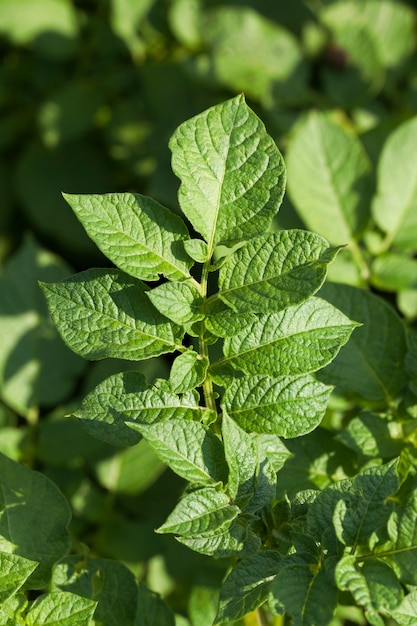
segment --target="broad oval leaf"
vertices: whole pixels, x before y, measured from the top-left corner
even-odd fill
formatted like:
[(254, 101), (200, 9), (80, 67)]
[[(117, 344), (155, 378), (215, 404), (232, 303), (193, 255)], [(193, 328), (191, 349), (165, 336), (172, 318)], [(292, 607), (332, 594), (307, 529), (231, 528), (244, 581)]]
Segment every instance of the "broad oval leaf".
[(174, 533), (183, 537), (192, 538), (205, 538), (220, 534), (228, 529), (233, 521), (241, 512), (237, 506), (230, 504), (229, 496), (213, 487), (204, 487), (198, 490), (188, 493), (181, 499), (162, 526), (156, 530), (160, 533)]
[(91, 269), (75, 275), (59, 283), (41, 283), (53, 320), (65, 342), (73, 351), (88, 359), (95, 360), (111, 357), (133, 360), (141, 360), (176, 350), (181, 342), (184, 332), (180, 327), (170, 322), (153, 307), (146, 295), (147, 287), (140, 281), (117, 270)]
[(110, 193), (98, 195), (76, 195), (64, 194), (64, 197), (75, 213), (90, 237), (104, 254), (120, 269), (134, 277), (149, 281), (158, 280), (161, 274), (170, 279), (188, 278), (190, 266), (194, 263), (184, 250), (183, 242), (189, 238), (188, 230), (181, 218), (151, 198), (139, 194), (127, 193)]
[(87, 626), (91, 621), (97, 605), (96, 601), (65, 591), (45, 594), (37, 598), (26, 615), (26, 622), (27, 626)]
[(415, 148), (417, 141), (417, 116), (404, 123), (389, 136), (384, 146), (378, 166), (378, 179), (377, 192), (372, 205), (372, 214), (377, 224), (387, 235), (389, 242), (407, 250), (415, 250), (417, 235), (417, 169), (415, 165)]
[(227, 476), (227, 467), (222, 444), (220, 440), (211, 430), (199, 423), (173, 418), (168, 421), (148, 425), (135, 423), (130, 424), (131, 428), (141, 433), (152, 447), (157, 456), (177, 474), (192, 483), (201, 484), (211, 484), (221, 481), (226, 484)]
[(369, 160), (358, 139), (351, 135), (318, 113), (311, 113), (297, 129), (289, 144), (286, 159), (288, 171), (288, 192), (297, 210), (307, 227), (325, 237), (333, 245), (346, 244), (363, 230), (369, 220), (369, 207), (372, 190), (372, 182), (370, 177), (371, 167)]
[(176, 358), (172, 365), (169, 379), (172, 390), (176, 393), (184, 393), (202, 385), (207, 375), (207, 371), (209, 363), (207, 357), (202, 357), (193, 350), (187, 350)]
[(80, 408), (72, 414), (81, 419), (84, 426), (92, 435), (111, 444), (123, 446), (136, 444), (141, 436), (126, 425), (132, 422), (150, 424), (157, 421), (165, 421), (172, 418), (191, 419), (201, 419), (207, 410), (192, 402), (190, 397), (179, 398), (176, 394), (156, 386), (149, 386), (141, 373), (129, 371), (116, 374), (104, 380), (84, 398)]
[(364, 290), (346, 285), (326, 283), (320, 292), (320, 296), (330, 302), (339, 309), (348, 317), (362, 324), (361, 328), (356, 329), (348, 343), (340, 351), (335, 360), (319, 373), (320, 379), (329, 384), (336, 385), (342, 390), (355, 392), (367, 400), (389, 403), (396, 395), (406, 382), (405, 361), (407, 346), (405, 326), (392, 307), (384, 299)]
[(187, 282), (168, 282), (146, 292), (147, 295), (157, 310), (176, 324), (183, 325), (195, 322), (203, 319), (204, 315), (201, 309), (203, 302), (203, 298), (200, 291), (194, 284)]
[(239, 241), (260, 234), (268, 228), (281, 203), (285, 185), (285, 168), (282, 157), (272, 138), (267, 134), (264, 125), (246, 104), (242, 94), (232, 99), (211, 108), (182, 124), (177, 128), (170, 141), (173, 171), (180, 179), (179, 200), (182, 210), (194, 227), (208, 243), (208, 255), (211, 256), (215, 245), (221, 242)]
[(219, 296), (229, 307), (240, 313), (257, 312), (274, 312), (303, 301), (316, 292), (324, 282), (327, 271), (327, 265), (333, 260), (340, 248), (328, 248), (327, 242), (319, 236), (309, 232), (295, 229), (274, 233), (252, 240), (232, 254), (221, 267), (219, 278)]
[[(225, 339), (224, 348), (225, 358), (219, 362), (219, 367), (229, 363), (248, 374), (263, 374), (272, 376), (295, 375), (314, 372), (332, 361), (340, 349), (348, 340), (357, 323), (351, 321), (337, 309), (322, 299), (313, 297), (299, 305), (290, 307), (279, 313), (261, 316), (233, 337)], [(213, 364), (214, 370), (217, 364)]]
[(4, 552), (0, 552), (0, 605), (17, 592), (22, 586), (38, 566), (38, 562), (28, 559), (18, 555)]
[(44, 589), (49, 580), (52, 566), (69, 552), (70, 543), (67, 528), (71, 518), (71, 510), (65, 497), (51, 480), (44, 475), (17, 463), (0, 454), (0, 551), (17, 555), (39, 563), (29, 580), (31, 589)]
[(226, 389), (223, 399), (223, 405), (229, 416), (237, 422), (245, 431), (263, 433), (271, 433), (288, 438), (300, 436), (313, 430), (320, 422), (324, 415), (332, 387), (324, 385), (309, 375), (295, 377), (286, 377), (272, 378), (268, 376), (252, 376), (234, 380)]

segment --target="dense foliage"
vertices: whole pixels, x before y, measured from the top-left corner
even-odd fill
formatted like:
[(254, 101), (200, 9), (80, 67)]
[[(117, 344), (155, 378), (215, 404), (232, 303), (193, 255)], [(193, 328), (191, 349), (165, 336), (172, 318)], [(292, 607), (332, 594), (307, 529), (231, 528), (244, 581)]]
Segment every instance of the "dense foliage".
[(353, 0), (295, 2), (113, 1), (25, 0), (0, 0), (0, 45), (4, 59), (0, 72), (1, 273), (0, 278), (0, 624), (211, 626), (214, 622), (325, 625), (365, 624), (410, 626), (417, 621), (416, 446), (417, 392), (417, 128), (416, 13), (412, 2)]

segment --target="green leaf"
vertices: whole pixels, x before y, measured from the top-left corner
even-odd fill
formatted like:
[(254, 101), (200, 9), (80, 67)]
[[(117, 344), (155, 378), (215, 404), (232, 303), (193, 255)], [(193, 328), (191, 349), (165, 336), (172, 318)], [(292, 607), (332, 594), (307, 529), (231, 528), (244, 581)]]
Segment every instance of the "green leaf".
[(186, 282), (167, 282), (147, 292), (147, 295), (157, 310), (176, 324), (183, 325), (195, 322), (203, 319), (204, 315), (201, 309), (203, 303), (203, 299), (199, 290), (193, 284)]
[(343, 591), (350, 590), (357, 605), (364, 607), (368, 621), (375, 626), (384, 626), (385, 622), (380, 613), (385, 615), (396, 609), (402, 601), (404, 593), (400, 583), (393, 570), (384, 562), (375, 558), (368, 558), (362, 563), (358, 563), (355, 556), (345, 556), (336, 566), (335, 576), (338, 587)]
[(416, 622), (417, 618), (417, 590), (414, 590), (406, 596), (402, 602), (391, 614), (394, 619), (402, 626), (414, 626)]
[(139, 431), (147, 440), (159, 458), (171, 468), (177, 474), (192, 483), (203, 484), (211, 484), (220, 481), (225, 483), (227, 479), (227, 468), (222, 445), (220, 439), (205, 426), (197, 422), (173, 418), (168, 421), (155, 423), (150, 425), (131, 423), (131, 428)]
[(396, 421), (390, 421), (384, 417), (374, 413), (362, 412), (356, 418), (355, 416), (335, 438), (356, 452), (360, 458), (361, 462), (365, 462), (369, 457), (394, 457), (399, 455), (404, 445), (402, 438), (403, 434), (401, 426)]
[(283, 606), (293, 620), (293, 626), (328, 625), (332, 618), (337, 605), (337, 592), (333, 579), (334, 575), (331, 560), (322, 559), (320, 554), (302, 554), (286, 557), (281, 564), (277, 575), (271, 585), (272, 604), (277, 603), (279, 612)]
[(229, 528), (233, 520), (239, 515), (240, 511), (238, 507), (231, 504), (228, 496), (212, 487), (205, 487), (187, 494), (180, 500), (163, 525), (156, 530), (160, 533), (173, 533), (188, 538), (205, 538), (222, 533)]
[(397, 474), (397, 459), (387, 464), (366, 469), (352, 481), (350, 488), (343, 497), (337, 501), (333, 514), (332, 519), (338, 539), (344, 544), (355, 548), (359, 545), (366, 545), (372, 541), (372, 535), (378, 537), (382, 532), (382, 537), (385, 538), (385, 528), (394, 506), (393, 501), (389, 499), (399, 489), (399, 482)]
[(340, 248), (330, 248), (324, 239), (306, 231), (298, 230), (289, 230), (269, 234), (252, 240), (232, 254), (221, 267), (219, 278), (220, 298), (235, 311), (240, 313), (255, 312), (275, 312), (303, 301), (318, 290), (325, 279), (328, 265), (333, 259)]
[[(58, 40), (54, 42), (57, 49), (55, 55), (60, 56), (59, 51), (65, 56), (68, 45), (65, 40), (76, 38), (78, 28), (75, 9), (63, 0), (41, 0), (36, 6), (29, 0), (21, 0), (18, 12), (12, 0), (3, 0), (0, 4), (0, 31), (14, 42), (18, 46), (35, 43), (37, 39), (42, 39), (42, 35), (46, 32), (55, 32)], [(49, 51), (53, 46), (44, 42), (39, 42), (41, 50)]]
[(94, 466), (94, 473), (101, 486), (113, 493), (131, 496), (135, 496), (141, 493), (151, 486), (164, 471), (167, 468), (160, 461), (146, 441), (143, 438), (138, 444), (124, 449), (95, 463)]
[(413, 162), (415, 147), (417, 139), (417, 116), (401, 125), (389, 136), (384, 146), (378, 166), (378, 179), (377, 192), (372, 205), (372, 214), (376, 223), (387, 235), (389, 242), (405, 250), (414, 250), (417, 234), (417, 213), (415, 209), (417, 201), (417, 174)]
[(183, 243), (189, 236), (187, 229), (181, 218), (154, 200), (143, 195), (130, 193), (110, 193), (101, 195), (74, 195), (64, 194), (64, 198), (72, 208), (88, 234), (104, 254), (120, 269), (132, 276), (146, 281), (159, 280), (160, 274), (171, 279), (188, 278), (192, 261), (184, 251)]
[(232, 556), (245, 553), (246, 547), (249, 544), (248, 552), (259, 550), (262, 545), (258, 537), (249, 532), (246, 521), (237, 518), (224, 530), (218, 530), (214, 534), (207, 536), (185, 537), (183, 536), (175, 537), (180, 543), (195, 551), (208, 556), (214, 556), (217, 558), (229, 558)]
[(347, 345), (343, 347), (336, 358), (324, 371), (320, 372), (320, 379), (327, 383), (337, 385), (342, 391), (354, 391), (367, 400), (390, 403), (403, 386), (406, 380), (404, 361), (407, 348), (405, 328), (401, 320), (390, 305), (381, 298), (364, 290), (346, 285), (326, 284), (320, 292), (320, 296), (326, 299), (343, 312), (346, 316), (363, 324), (361, 328), (356, 329)]
[(176, 393), (183, 393), (193, 389), (202, 385), (207, 375), (207, 371), (209, 364), (207, 357), (202, 357), (192, 350), (188, 350), (177, 357), (173, 362), (169, 378), (172, 390)]
[(43, 595), (36, 599), (26, 616), (26, 622), (27, 626), (89, 626), (97, 604), (95, 601), (67, 592), (55, 592)]
[(223, 583), (220, 591), (219, 606), (216, 621), (231, 620), (236, 620), (253, 611), (265, 602), (268, 596), (272, 582), (277, 574), (281, 557), (278, 551), (266, 550), (240, 559)]
[[(16, 626), (17, 622), (19, 625), (25, 623), (25, 617), (22, 615), (29, 603), (24, 593), (18, 593), (0, 604), (0, 626)], [(20, 623), (16, 621), (20, 619)]]
[(82, 420), (84, 425), (88, 432), (102, 440), (115, 445), (134, 445), (141, 437), (125, 424), (131, 422), (150, 424), (157, 421), (165, 421), (175, 417), (187, 420), (195, 419), (200, 420), (208, 410), (200, 407), (189, 396), (180, 398), (169, 390), (155, 386), (149, 386), (140, 372), (123, 372), (109, 377), (100, 383), (83, 401), (80, 408), (72, 414)]
[[(226, 339), (224, 345), (225, 358), (218, 362), (219, 366), (229, 363), (248, 374), (263, 374), (272, 376), (295, 375), (313, 372), (323, 367), (333, 360), (340, 349), (348, 340), (353, 330), (357, 324), (349, 320), (346, 316), (324, 300), (313, 297), (300, 304), (275, 314), (261, 315), (234, 337)], [(217, 364), (213, 363), (214, 370)]]
[(164, 601), (155, 593), (149, 590), (143, 583), (139, 583), (138, 588), (138, 592), (137, 611), (135, 619), (132, 626), (175, 626), (175, 621), (174, 614)]
[(254, 493), (255, 489), (258, 458), (255, 438), (244, 431), (224, 412), (222, 419), (222, 430), (224, 450), (226, 459), (229, 469), (229, 475), (227, 487), (227, 492), (235, 503), (242, 509), (248, 504)]
[(3, 552), (0, 552), (0, 605), (17, 592), (22, 586), (38, 566), (38, 562), (30, 560), (16, 554), (11, 554)]
[(146, 286), (139, 281), (117, 270), (93, 269), (87, 270), (58, 283), (42, 283), (41, 286), (47, 299), (53, 320), (64, 340), (73, 351), (87, 359), (96, 360), (108, 357), (141, 360), (176, 350), (181, 341), (183, 334), (181, 328), (167, 321), (152, 305), (146, 296)]
[(31, 589), (43, 589), (48, 582), (53, 564), (64, 556), (69, 548), (69, 538), (67, 529), (71, 516), (70, 508), (65, 498), (53, 482), (44, 475), (12, 461), (0, 454), (0, 551), (16, 555), (40, 563), (29, 579)]
[(183, 242), (183, 245), (186, 252), (192, 259), (200, 263), (204, 263), (208, 260), (209, 256), (208, 251), (208, 247), (206, 242), (200, 239), (188, 239)]
[(402, 290), (417, 288), (417, 260), (409, 257), (404, 254), (390, 253), (386, 253), (375, 258), (371, 267), (371, 276), (372, 284), (381, 290), (396, 292)]
[(414, 483), (414, 488), (411, 492), (394, 510), (388, 524), (388, 531), (391, 541), (387, 546), (387, 554), (383, 556), (393, 566), (403, 584), (417, 585), (417, 494)]
[(267, 376), (253, 376), (235, 380), (230, 385), (225, 392), (223, 400), (224, 407), (230, 417), (238, 423), (244, 430), (262, 433), (276, 434), (287, 438), (296, 437), (311, 431), (319, 424), (325, 412), (329, 396), (332, 388), (319, 382), (309, 375), (305, 376), (272, 378)]
[(312, 533), (320, 540), (323, 533), (334, 533), (342, 543), (355, 549), (359, 546), (366, 546), (374, 544), (378, 540), (385, 540), (387, 524), (394, 507), (393, 501), (389, 498), (397, 491), (399, 484), (396, 467), (397, 459), (384, 465), (371, 467), (366, 469), (354, 479), (346, 479), (338, 481), (319, 493), (314, 502), (309, 508), (308, 515), (308, 525)]
[(288, 147), (286, 161), (288, 172), (288, 191), (291, 199), (307, 227), (325, 237), (333, 245), (346, 244), (363, 230), (369, 220), (369, 207), (372, 190), (370, 179), (370, 163), (360, 143), (355, 137), (317, 113), (311, 113), (295, 132)]
[(8, 261), (0, 278), (0, 393), (3, 400), (20, 414), (29, 417), (37, 412), (40, 405), (49, 407), (55, 405), (68, 396), (85, 366), (84, 362), (67, 348), (52, 326), (47, 307), (37, 284), (37, 280), (60, 280), (71, 273), (71, 269), (66, 263), (39, 246), (32, 238), (27, 238), (19, 250)]
[(54, 569), (52, 583), (53, 592), (60, 590), (74, 594), (77, 598), (95, 600), (97, 605), (94, 615), (94, 619), (97, 624), (104, 624), (111, 626), (116, 626), (123, 624), (129, 625), (134, 623), (137, 607), (137, 585), (134, 574), (122, 563), (112, 559), (99, 558), (95, 559), (82, 557), (78, 555), (72, 555), (62, 560)]
[[(274, 19), (267, 20), (261, 13), (260, 7), (253, 3), (253, 8), (246, 6), (219, 6), (208, 12), (206, 20), (203, 24), (202, 34), (209, 47), (213, 66), (212, 71), (220, 83), (236, 93), (244, 92), (252, 99), (260, 101), (267, 109), (272, 110), (283, 103), (302, 102), (306, 96), (307, 69), (298, 39), (288, 30), (280, 24), (280, 19), (274, 8), (265, 12)], [(275, 59), (281, 59), (278, 64)]]
[(215, 298), (207, 301), (205, 308), (205, 315), (204, 323), (206, 327), (210, 332), (219, 337), (226, 337), (233, 336), (258, 318), (255, 313), (247, 313), (241, 314), (236, 312), (231, 309), (219, 298)]
[(272, 138), (266, 134), (264, 125), (246, 104), (243, 95), (238, 96), (211, 108), (180, 125), (170, 140), (173, 172), (181, 179), (179, 199), (182, 210), (197, 232), (201, 233), (208, 244), (208, 255), (211, 256), (215, 245), (221, 242), (237, 241), (260, 234), (267, 228), (278, 209), (284, 192), (285, 174), (283, 160)]
[(257, 440), (259, 455), (262, 458), (267, 458), (273, 465), (275, 472), (277, 472), (282, 469), (287, 459), (291, 457), (291, 453), (277, 435), (261, 434), (257, 436)]

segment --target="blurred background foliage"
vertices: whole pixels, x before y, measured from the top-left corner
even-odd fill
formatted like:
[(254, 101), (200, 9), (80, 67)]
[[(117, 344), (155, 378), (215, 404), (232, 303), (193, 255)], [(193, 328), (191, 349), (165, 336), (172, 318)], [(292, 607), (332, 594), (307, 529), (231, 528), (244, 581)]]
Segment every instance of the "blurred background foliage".
[[(172, 538), (155, 535), (153, 531), (172, 509), (184, 484), (165, 470), (144, 441), (132, 448), (117, 450), (90, 437), (69, 415), (86, 393), (109, 374), (130, 367), (142, 369), (148, 379), (167, 376), (169, 363), (160, 357), (145, 365), (116, 361), (88, 364), (69, 352), (55, 333), (36, 280), (55, 280), (92, 266), (108, 265), (61, 197), (61, 192), (96, 193), (133, 190), (151, 196), (176, 211), (178, 182), (170, 169), (169, 136), (182, 121), (242, 91), (285, 155), (292, 133), (303, 126), (308, 111), (318, 110), (345, 132), (360, 139), (374, 169), (389, 133), (417, 114), (416, 2), (403, 0), (161, 0), (0, 0), (0, 399), (0, 452), (45, 473), (59, 485), (71, 503), (73, 514), (71, 528), (74, 550), (82, 551), (85, 544), (93, 555), (120, 559), (181, 612), (188, 610), (188, 623), (200, 626), (213, 623), (215, 589), (224, 574), (224, 565), (181, 548)], [(405, 272), (403, 256), (400, 265), (408, 295), (395, 302), (385, 268), (374, 282), (412, 323), (417, 317), (417, 270), (414, 250), (408, 250), (409, 268)], [(327, 481), (326, 470), (311, 471), (322, 457), (323, 439), (311, 434), (318, 448), (299, 475), (287, 471), (295, 490)], [(277, 227), (310, 227), (308, 215), (297, 209), (297, 189), (293, 189), (280, 211)], [(361, 279), (346, 259), (336, 268), (334, 278), (360, 285)], [(369, 227), (365, 237), (370, 251), (378, 244), (378, 234)], [(389, 267), (398, 286), (394, 257)]]

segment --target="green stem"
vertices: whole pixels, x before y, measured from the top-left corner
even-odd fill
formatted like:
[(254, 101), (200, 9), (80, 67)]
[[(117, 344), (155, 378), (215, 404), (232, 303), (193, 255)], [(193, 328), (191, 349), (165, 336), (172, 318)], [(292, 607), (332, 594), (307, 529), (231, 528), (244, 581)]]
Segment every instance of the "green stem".
[[(213, 411), (217, 412), (212, 382), (210, 378), (206, 377), (203, 384), (203, 391), (206, 407)], [(200, 290), (203, 297), (206, 298), (207, 294), (208, 278), (209, 272), (210, 260), (207, 260), (204, 264), (201, 277)], [(208, 359), (208, 346), (204, 334), (205, 336), (204, 320), (200, 324), (199, 345), (201, 357)]]

